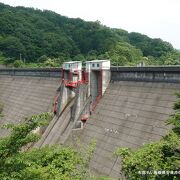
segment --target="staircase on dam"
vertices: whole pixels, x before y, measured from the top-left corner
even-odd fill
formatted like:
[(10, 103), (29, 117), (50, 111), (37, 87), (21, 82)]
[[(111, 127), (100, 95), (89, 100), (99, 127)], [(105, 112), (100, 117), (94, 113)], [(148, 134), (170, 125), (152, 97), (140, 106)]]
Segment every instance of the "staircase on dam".
[[(94, 155), (90, 163), (90, 167), (92, 171), (100, 175), (106, 175), (116, 178), (120, 178), (121, 159), (113, 156), (113, 152), (119, 147), (127, 147), (135, 149), (146, 143), (159, 140), (162, 136), (166, 134), (171, 127), (166, 125), (165, 121), (173, 111), (172, 108), (176, 98), (174, 93), (180, 90), (180, 67), (110, 67), (109, 60), (86, 61), (86, 66), (83, 70), (81, 62), (76, 61), (64, 63), (62, 70), (58, 69), (0, 69), (0, 100), (4, 105), (4, 117), (0, 119), (0, 124), (11, 123), (19, 123), (24, 121), (24, 117), (52, 110), (55, 114), (53, 119), (49, 124), (41, 138), (34, 146), (40, 148), (46, 145), (62, 144), (69, 145), (76, 145), (76, 141), (79, 137), (83, 145), (87, 145), (92, 139), (96, 139), (97, 145)], [(0, 130), (0, 136), (5, 136), (8, 132), (4, 130)]]

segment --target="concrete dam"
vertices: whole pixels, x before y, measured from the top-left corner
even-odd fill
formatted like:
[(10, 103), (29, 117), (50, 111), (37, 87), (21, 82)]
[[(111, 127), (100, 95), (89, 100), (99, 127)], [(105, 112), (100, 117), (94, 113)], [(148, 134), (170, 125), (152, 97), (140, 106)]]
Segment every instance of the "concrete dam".
[[(26, 70), (0, 69), (0, 102), (4, 104), (3, 116), (0, 120), (1, 125), (9, 123), (18, 123), (24, 121), (24, 118), (32, 115), (37, 114), (51, 110), (52, 108), (53, 99), (60, 82), (59, 78), (55, 78), (55, 74), (51, 78), (51, 71), (47, 69), (45, 71), (41, 70), (35, 71), (37, 70)], [(7, 131), (0, 129), (0, 136), (5, 136), (7, 133)], [(57, 71), (54, 69), (52, 73)], [(59, 73), (58, 69), (57, 73)]]
[[(25, 117), (53, 110), (55, 115), (43, 134), (41, 139), (34, 145), (39, 148), (47, 144), (73, 144), (77, 138), (80, 138), (81, 142), (86, 145), (94, 138), (97, 143), (96, 149), (90, 164), (92, 171), (99, 175), (105, 175), (116, 178), (120, 178), (121, 159), (113, 156), (113, 152), (119, 147), (127, 147), (135, 149), (146, 143), (158, 140), (167, 133), (171, 127), (167, 126), (165, 122), (173, 111), (172, 107), (176, 99), (174, 93), (180, 90), (180, 67), (111, 67), (109, 70), (105, 61), (94, 61), (86, 64), (85, 70), (81, 71), (82, 68), (80, 62), (66, 63), (63, 68), (27, 69), (0, 69), (0, 100), (4, 105), (3, 116), (0, 120), (1, 125), (9, 123), (18, 123), (23, 122)], [(8, 132), (4, 130), (0, 130), (0, 136), (6, 136)]]

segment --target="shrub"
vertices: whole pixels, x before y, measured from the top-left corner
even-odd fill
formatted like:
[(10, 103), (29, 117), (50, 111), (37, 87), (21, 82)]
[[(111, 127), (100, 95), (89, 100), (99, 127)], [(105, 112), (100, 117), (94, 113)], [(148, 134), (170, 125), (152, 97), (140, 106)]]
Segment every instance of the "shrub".
[(81, 151), (77, 151), (72, 147), (52, 146), (52, 147), (47, 146), (40, 149), (33, 148), (28, 151), (23, 151), (23, 147), (29, 143), (37, 141), (40, 137), (32, 132), (34, 129), (47, 123), (52, 114), (48, 113), (44, 113), (39, 115), (27, 118), (25, 123), (17, 125), (7, 125), (3, 127), (6, 128), (11, 129), (11, 133), (10, 136), (0, 139), (0, 179), (20, 179), (24, 180), (35, 179), (45, 179), (43, 180), (56, 179), (63, 180), (72, 179), (76, 180), (87, 179), (88, 174), (86, 169), (90, 159), (94, 150), (94, 142), (91, 143), (84, 152), (87, 152), (82, 156)]
[(17, 68), (23, 67), (24, 64), (22, 60), (15, 60), (13, 64), (14, 67)]

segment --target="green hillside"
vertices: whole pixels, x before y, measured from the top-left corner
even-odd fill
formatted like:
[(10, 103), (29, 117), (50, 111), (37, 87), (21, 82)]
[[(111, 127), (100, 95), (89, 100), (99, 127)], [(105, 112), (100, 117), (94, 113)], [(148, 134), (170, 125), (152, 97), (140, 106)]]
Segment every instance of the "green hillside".
[[(28, 63), (44, 63), (51, 66), (58, 65), (67, 60), (86, 60), (107, 58), (111, 59), (113, 65), (133, 65), (143, 60), (150, 64), (178, 64), (179, 62), (180, 53), (173, 48), (171, 44), (160, 39), (153, 39), (139, 33), (128, 33), (127, 31), (120, 29), (115, 29), (107, 27), (98, 22), (87, 22), (79, 18), (75, 19), (62, 16), (54, 12), (45, 10), (43, 11), (31, 8), (17, 7), (13, 7), (0, 3), (0, 62), (7, 64), (14, 63), (15, 60), (21, 59)], [(20, 66), (22, 62), (16, 61), (16, 66)]]

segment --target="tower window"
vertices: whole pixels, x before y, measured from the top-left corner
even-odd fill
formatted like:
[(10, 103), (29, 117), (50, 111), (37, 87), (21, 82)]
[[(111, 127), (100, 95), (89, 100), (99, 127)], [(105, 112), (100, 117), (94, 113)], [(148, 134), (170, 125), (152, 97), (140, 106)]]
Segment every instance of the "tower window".
[(97, 64), (97, 67), (99, 67), (99, 64)]
[(95, 64), (92, 64), (92, 67), (95, 67)]

